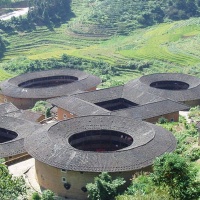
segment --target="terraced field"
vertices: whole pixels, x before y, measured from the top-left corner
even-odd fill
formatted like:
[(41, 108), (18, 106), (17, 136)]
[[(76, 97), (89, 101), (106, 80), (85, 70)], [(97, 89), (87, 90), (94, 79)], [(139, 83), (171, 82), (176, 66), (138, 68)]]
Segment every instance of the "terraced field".
[[(44, 27), (40, 28), (30, 33), (22, 33), (6, 36), (7, 39), (10, 44), (7, 49), (5, 56), (1, 62), (6, 62), (6, 61), (19, 56), (25, 56), (31, 59), (37, 59), (58, 58), (64, 53), (72, 56), (94, 60), (103, 60), (117, 66), (120, 71), (120, 76), (113, 77), (113, 81), (120, 81), (124, 82), (134, 77), (149, 73), (170, 71), (191, 73), (200, 76), (200, 58), (199, 54), (200, 46), (200, 18), (193, 18), (193, 19), (171, 23), (160, 24), (146, 29), (139, 29), (133, 32), (128, 36), (114, 36), (108, 39), (106, 39), (99, 37), (96, 38), (80, 37), (75, 36), (70, 33), (67, 23), (51, 31)], [(120, 66), (123, 66), (135, 60), (140, 61), (147, 61), (152, 63), (151, 67), (142, 71), (128, 69)], [(0, 74), (0, 79), (5, 79), (1, 76)]]
[[(194, 51), (193, 45), (191, 41), (191, 37), (195, 40), (195, 44), (199, 44), (195, 37), (199, 38), (198, 37), (200, 32), (199, 19), (193, 19), (193, 22), (191, 19), (191, 25), (184, 22), (178, 22), (170, 24), (162, 24), (155, 28), (149, 30), (143, 34), (143, 38), (140, 42), (137, 49), (125, 49), (120, 51), (120, 54), (127, 57), (138, 59), (155, 59), (173, 63), (184, 66), (188, 65), (189, 66), (197, 65), (200, 61), (200, 57), (197, 53), (198, 49), (198, 45)], [(187, 42), (189, 37), (190, 44)], [(196, 24), (193, 23), (195, 20)], [(180, 45), (186, 43), (182, 46)]]
[(5, 80), (14, 76), (15, 75), (10, 74), (4, 70), (0, 68), (0, 81), (1, 81)]

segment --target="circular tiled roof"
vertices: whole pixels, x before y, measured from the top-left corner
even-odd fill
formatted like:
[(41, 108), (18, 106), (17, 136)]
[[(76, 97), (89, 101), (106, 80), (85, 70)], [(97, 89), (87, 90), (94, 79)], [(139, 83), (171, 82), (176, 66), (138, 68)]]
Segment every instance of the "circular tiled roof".
[[(127, 171), (139, 169), (143, 168), (152, 164), (155, 157), (159, 156), (166, 152), (172, 152), (176, 147), (176, 141), (173, 135), (168, 131), (158, 126), (146, 122), (118, 116), (107, 116), (85, 116), (71, 119), (59, 122), (52, 126), (47, 126), (38, 130), (25, 140), (25, 147), (29, 154), (38, 160), (51, 166), (62, 169), (78, 171), (96, 172), (109, 171), (107, 172)], [(127, 147), (114, 151), (103, 152), (87, 151), (80, 150), (71, 146), (69, 140), (73, 135), (92, 130), (98, 130), (117, 131), (129, 136), (133, 139), (133, 142)]]
[[(161, 73), (157, 74), (154, 74), (143, 76), (141, 78), (133, 80), (128, 83), (124, 86), (130, 89), (136, 89), (153, 94), (166, 99), (168, 98), (173, 100), (176, 101), (184, 101), (195, 100), (200, 99), (200, 79), (196, 77), (189, 75), (177, 73)], [(179, 89), (157, 88), (152, 86), (152, 85), (156, 86), (156, 83), (160, 84), (161, 83), (170, 83), (170, 82), (174, 84), (175, 85), (183, 85), (183, 88)]]
[[(43, 99), (61, 96), (71, 94), (77, 91), (85, 91), (97, 86), (97, 85), (101, 83), (101, 79), (97, 77), (86, 73), (82, 71), (76, 70), (67, 69), (63, 69), (61, 70), (55, 70), (43, 71), (31, 73), (23, 74), (5, 81), (0, 84), (1, 91), (4, 95), (16, 98), (39, 98)], [(31, 85), (33, 81), (37, 80), (37, 81), (41, 86), (42, 84), (42, 79), (46, 79), (47, 80), (52, 78), (54, 77), (60, 79), (61, 81), (66, 80), (63, 78), (70, 78), (68, 79), (72, 81), (69, 83), (65, 83), (58, 85), (53, 85), (48, 87), (48, 83), (46, 87), (31, 87), (31, 88), (26, 85)], [(26, 86), (27, 87), (23, 87), (25, 84)]]
[(0, 119), (0, 140), (1, 138), (1, 131), (2, 129), (7, 130), (16, 134), (18, 136), (12, 140), (8, 141), (9, 142), (0, 143), (0, 158), (17, 155), (18, 154), (24, 153), (26, 152), (24, 148), (24, 138), (33, 133), (36, 129), (40, 127), (40, 125), (24, 120), (11, 117), (1, 116)]

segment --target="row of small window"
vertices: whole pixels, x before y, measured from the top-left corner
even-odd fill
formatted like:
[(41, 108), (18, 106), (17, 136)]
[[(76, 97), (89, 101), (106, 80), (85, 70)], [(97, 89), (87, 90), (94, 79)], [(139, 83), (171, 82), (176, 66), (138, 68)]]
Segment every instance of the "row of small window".
[[(62, 169), (61, 168), (61, 172), (66, 173), (67, 171), (68, 170)], [(82, 174), (83, 174), (83, 172), (79, 172)]]
[[(67, 191), (68, 190), (71, 188), (71, 184), (66, 182), (65, 184), (64, 182), (64, 187)], [(83, 192), (87, 192), (87, 188), (83, 186), (81, 189)], [(63, 176), (63, 178), (64, 178), (64, 177)]]

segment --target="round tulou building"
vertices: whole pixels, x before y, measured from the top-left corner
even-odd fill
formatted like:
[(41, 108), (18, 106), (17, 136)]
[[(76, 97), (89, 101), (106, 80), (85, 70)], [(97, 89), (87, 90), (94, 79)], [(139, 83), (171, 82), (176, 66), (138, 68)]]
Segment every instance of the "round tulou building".
[(156, 95), (165, 99), (170, 99), (175, 101), (184, 103), (190, 106), (193, 106), (200, 105), (200, 79), (196, 77), (189, 75), (178, 73), (161, 73), (157, 74), (154, 74), (143, 76), (140, 78), (131, 81), (126, 84), (127, 86), (128, 87), (140, 90), (144, 92), (145, 93), (150, 93)]
[(6, 161), (10, 160), (14, 160), (15, 158), (24, 157), (26, 154), (27, 156), (26, 151), (24, 147), (24, 138), (31, 134), (36, 130), (41, 127), (39, 124), (33, 123), (22, 119), (18, 119), (13, 117), (4, 116), (0, 116), (0, 158), (5, 158)]
[(134, 173), (138, 171), (150, 171), (153, 161), (156, 157), (160, 156), (166, 152), (172, 152), (176, 147), (176, 141), (172, 133), (158, 126), (142, 121), (124, 117), (107, 115), (97, 115), (95, 116), (84, 116), (62, 121), (52, 125), (44, 126), (25, 139), (25, 147), (27, 151), (35, 160), (36, 177), (39, 184), (42, 188), (51, 190), (60, 196), (67, 198), (73, 198), (83, 200), (87, 198), (87, 193), (86, 184), (93, 181), (95, 176), (104, 171), (110, 172), (113, 177), (120, 176), (125, 178), (128, 183)]
[(40, 100), (46, 100), (54, 97), (58, 97), (75, 93), (82, 91), (91, 91), (96, 89), (96, 88), (101, 82), (100, 78), (86, 73), (82, 71), (67, 69), (61, 70), (52, 70), (23, 74), (5, 81), (0, 84), (1, 91), (0, 92), (0, 102), (12, 102), (16, 106), (21, 109), (27, 109), (33, 107), (36, 102)]

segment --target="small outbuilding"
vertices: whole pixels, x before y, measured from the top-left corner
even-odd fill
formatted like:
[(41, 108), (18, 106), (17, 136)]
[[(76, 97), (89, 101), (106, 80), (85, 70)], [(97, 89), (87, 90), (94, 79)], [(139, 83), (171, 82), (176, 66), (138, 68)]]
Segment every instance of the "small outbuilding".
[(129, 182), (133, 174), (138, 171), (150, 171), (153, 160), (166, 152), (170, 152), (176, 149), (176, 141), (172, 133), (158, 126), (139, 120), (134, 120), (129, 118), (118, 116), (99, 115), (97, 116), (85, 116), (62, 121), (50, 126), (44, 126), (36, 132), (25, 139), (25, 148), (30, 155), (35, 158), (36, 177), (40, 186), (45, 189), (50, 189), (60, 196), (67, 198), (73, 198), (81, 200), (87, 199), (87, 193), (86, 184), (93, 181), (95, 176), (104, 171), (110, 172), (113, 177), (120, 176), (125, 178)]

